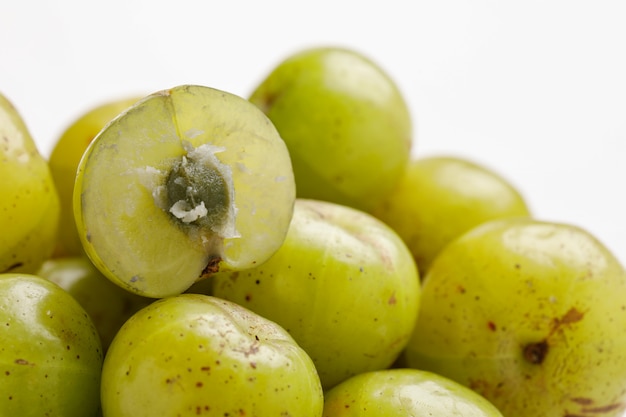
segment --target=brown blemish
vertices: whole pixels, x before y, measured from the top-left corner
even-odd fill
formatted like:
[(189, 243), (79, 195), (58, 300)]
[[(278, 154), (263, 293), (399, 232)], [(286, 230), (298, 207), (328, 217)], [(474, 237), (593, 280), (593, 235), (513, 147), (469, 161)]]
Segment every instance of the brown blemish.
[(530, 343), (524, 346), (523, 353), (524, 358), (529, 362), (533, 364), (541, 364), (544, 360), (548, 352), (549, 348), (547, 340), (549, 338), (556, 332), (562, 329), (562, 327), (581, 321), (584, 317), (584, 313), (572, 306), (562, 317), (553, 319), (552, 323), (552, 327), (546, 339), (538, 342)]
[(576, 398), (571, 398), (571, 401), (578, 404), (583, 405), (585, 406), (590, 405), (593, 403), (593, 399), (584, 397), (574, 397)]
[(533, 364), (541, 364), (544, 360), (548, 352), (549, 347), (547, 341), (543, 339), (543, 341), (528, 344), (524, 346), (523, 353), (525, 359), (529, 362)]
[(23, 262), (17, 262), (9, 266), (3, 271), (0, 272), (1, 273), (8, 273), (14, 270), (23, 266), (24, 265)]
[(608, 404), (610, 405), (595, 407), (584, 407), (594, 403), (594, 399), (582, 397), (578, 397), (576, 398), (572, 398), (571, 401), (583, 406), (580, 411), (583, 414), (574, 414), (567, 412), (563, 417), (586, 417), (590, 414), (597, 414), (610, 413), (619, 409), (624, 408), (624, 404), (620, 403)]
[(555, 327), (557, 327), (577, 322), (583, 319), (584, 313), (581, 312), (574, 307), (572, 307), (560, 318), (555, 319), (553, 325)]
[(614, 403), (616, 404), (612, 404), (604, 406), (588, 408), (584, 408), (583, 407), (582, 412), (587, 413), (606, 413), (614, 411), (623, 407), (623, 403)]
[(209, 260), (206, 266), (202, 272), (200, 278), (201, 279), (209, 277), (219, 271), (219, 264), (221, 263), (222, 259), (221, 257), (217, 256), (212, 256)]
[(14, 362), (15, 364), (22, 365), (34, 366), (36, 364), (33, 364), (28, 361), (24, 359), (16, 359)]
[(388, 300), (388, 304), (391, 305), (395, 305), (397, 302), (396, 295), (395, 297), (395, 293), (396, 292), (392, 293), (392, 294)]
[(176, 375), (175, 377), (171, 378), (166, 378), (165, 383), (166, 381), (166, 384), (170, 385), (175, 383), (180, 379), (180, 375)]
[(276, 101), (282, 94), (277, 91), (269, 91), (262, 95), (262, 99), (255, 103), (259, 108), (261, 110), (266, 114), (270, 111)]
[(493, 321), (488, 321), (487, 325), (490, 331), (492, 331), (494, 332), (498, 329)]

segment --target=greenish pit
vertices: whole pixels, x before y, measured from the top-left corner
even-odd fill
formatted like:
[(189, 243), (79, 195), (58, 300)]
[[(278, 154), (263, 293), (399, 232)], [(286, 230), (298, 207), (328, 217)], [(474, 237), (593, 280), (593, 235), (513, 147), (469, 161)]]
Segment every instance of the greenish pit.
[[(173, 217), (182, 223), (188, 225), (192, 224), (213, 229), (219, 228), (227, 221), (230, 203), (230, 199), (228, 185), (221, 172), (214, 166), (202, 161), (198, 161), (188, 158), (175, 162), (166, 180), (167, 202)], [(198, 218), (192, 220), (173, 213), (172, 210), (176, 204), (190, 211), (202, 206), (203, 202), (206, 214), (189, 216)]]

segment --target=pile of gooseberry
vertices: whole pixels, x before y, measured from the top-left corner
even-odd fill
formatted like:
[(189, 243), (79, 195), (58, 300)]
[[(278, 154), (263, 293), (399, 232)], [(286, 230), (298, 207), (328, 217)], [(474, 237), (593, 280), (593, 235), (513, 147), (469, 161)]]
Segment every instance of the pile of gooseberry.
[(49, 158), (42, 157), (22, 118), (7, 98), (0, 96), (0, 211), (0, 416), (124, 417), (157, 416), (337, 417), (342, 416), (619, 416), (626, 408), (626, 271), (608, 248), (581, 227), (535, 218), (521, 193), (502, 175), (476, 162), (452, 155), (422, 156), (414, 147), (413, 121), (402, 92), (380, 65), (357, 51), (332, 46), (300, 50), (279, 63), (247, 98), (205, 85), (181, 85), (136, 97), (124, 97), (85, 112), (57, 140)]

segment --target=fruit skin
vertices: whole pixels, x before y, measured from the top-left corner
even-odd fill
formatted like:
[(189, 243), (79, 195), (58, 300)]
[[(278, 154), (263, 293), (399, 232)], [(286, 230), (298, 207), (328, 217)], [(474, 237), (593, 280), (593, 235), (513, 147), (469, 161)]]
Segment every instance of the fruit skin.
[(468, 388), (449, 379), (429, 372), (413, 369), (387, 369), (356, 375), (325, 393), (325, 403), (323, 417), (453, 417), (503, 417), (497, 408), (483, 397)]
[(416, 259), (422, 278), (439, 251), (452, 240), (474, 227), (488, 220), (507, 217), (530, 216), (531, 212), (522, 195), (508, 180), (485, 166), (465, 158), (447, 155), (438, 155), (411, 159), (403, 176), (394, 189), (372, 213), (397, 231), (407, 244)]
[(21, 116), (9, 100), (0, 94), (0, 259), (0, 273), (9, 272), (34, 273), (47, 258), (52, 254), (57, 234), (60, 208), (58, 195), (52, 179), (47, 161), (42, 157)]
[(389, 367), (404, 348), (415, 324), (420, 298), (419, 276), (411, 254), (397, 234), (377, 219), (361, 211), (329, 202), (298, 199), (288, 234), (282, 246), (266, 263), (246, 271), (216, 274), (212, 279), (214, 296), (234, 301), (279, 324), (286, 329), (314, 361), (324, 388), (328, 389), (349, 377), (362, 372)]
[[(159, 298), (182, 293), (195, 282), (219, 270), (241, 270), (263, 262), (273, 254), (283, 241), (292, 214), (295, 197), (295, 183), (288, 151), (275, 128), (260, 110), (243, 98), (205, 86), (183, 85), (149, 95), (118, 116), (101, 131), (88, 147), (79, 165), (74, 192), (74, 213), (80, 238), (86, 253), (97, 268), (112, 281), (132, 292), (145, 296)], [(214, 170), (221, 181), (213, 195), (227, 195), (218, 208), (222, 217), (209, 226), (194, 223), (183, 224), (184, 218), (174, 217), (185, 213), (173, 206), (168, 212), (170, 175), (183, 159), (191, 160), (192, 155), (197, 160)], [(213, 202), (205, 208), (214, 209)]]
[(0, 274), (0, 361), (0, 416), (36, 417), (47, 416), (80, 417), (97, 416), (100, 408), (99, 392), (102, 360), (100, 341), (94, 326), (84, 309), (67, 293), (57, 285), (42, 278), (27, 274)]
[(620, 416), (626, 403), (626, 304), (624, 300), (626, 274), (623, 267), (603, 244), (584, 230), (572, 225), (519, 218), (490, 221), (466, 233), (446, 247), (436, 259), (424, 280), (422, 303), (415, 331), (406, 349), (406, 362), (408, 366), (435, 372), (469, 386), (493, 402), (505, 416), (587, 416), (591, 415)]
[(103, 351), (106, 352), (112, 340), (121, 327), (135, 312), (151, 303), (153, 299), (139, 296), (116, 285), (108, 279), (84, 256), (54, 258), (46, 260), (36, 275), (54, 282), (75, 298), (89, 315), (97, 329), (101, 342)]
[(296, 180), (298, 197), (330, 201), (368, 211), (386, 194), (400, 177), (409, 159), (413, 138), (410, 111), (398, 87), (387, 73), (373, 61), (357, 51), (339, 47), (316, 47), (298, 51), (280, 62), (254, 90), (248, 98), (268, 115), (284, 139), (291, 154)]
[(124, 325), (112, 343), (105, 359), (102, 382), (102, 405), (105, 417), (197, 416), (287, 416), (320, 417), (323, 409), (323, 396), (318, 376), (311, 360), (306, 354), (281, 327), (231, 302), (200, 294), (185, 294), (159, 300), (141, 310)]
[(49, 160), (49, 167), (59, 196), (61, 210), (60, 215), (58, 240), (53, 257), (64, 257), (83, 256), (84, 252), (77, 231), (73, 211), (73, 192), (77, 168), (84, 152), (93, 139), (108, 122), (140, 99), (142, 97), (126, 97), (106, 102), (90, 109), (73, 121), (59, 137), (52, 150)]

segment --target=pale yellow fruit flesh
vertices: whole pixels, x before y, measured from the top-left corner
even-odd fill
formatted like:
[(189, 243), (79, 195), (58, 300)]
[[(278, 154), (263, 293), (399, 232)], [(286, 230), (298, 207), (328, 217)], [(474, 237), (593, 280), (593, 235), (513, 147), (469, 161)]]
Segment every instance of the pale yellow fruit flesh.
[(58, 139), (50, 155), (49, 164), (53, 179), (59, 195), (61, 207), (60, 222), (60, 231), (58, 235), (58, 241), (53, 256), (60, 257), (82, 256), (84, 252), (76, 228), (73, 210), (73, 192), (77, 169), (83, 154), (93, 139), (110, 120), (139, 100), (141, 96), (132, 98), (125, 98), (104, 103), (84, 113), (71, 123)]
[[(74, 209), (80, 237), (87, 254), (101, 271), (119, 285), (145, 296), (160, 297), (181, 293), (201, 277), (219, 269), (241, 269), (265, 261), (283, 241), (292, 214), (295, 189), (288, 152), (273, 126), (259, 110), (243, 99), (208, 87), (182, 86), (146, 97), (111, 122), (91, 144), (81, 161), (74, 194)], [(195, 227), (185, 227), (163, 206), (158, 195), (174, 162), (206, 144), (210, 145), (221, 165), (226, 166), (234, 189), (234, 210), (236, 214), (228, 233), (220, 235)]]

